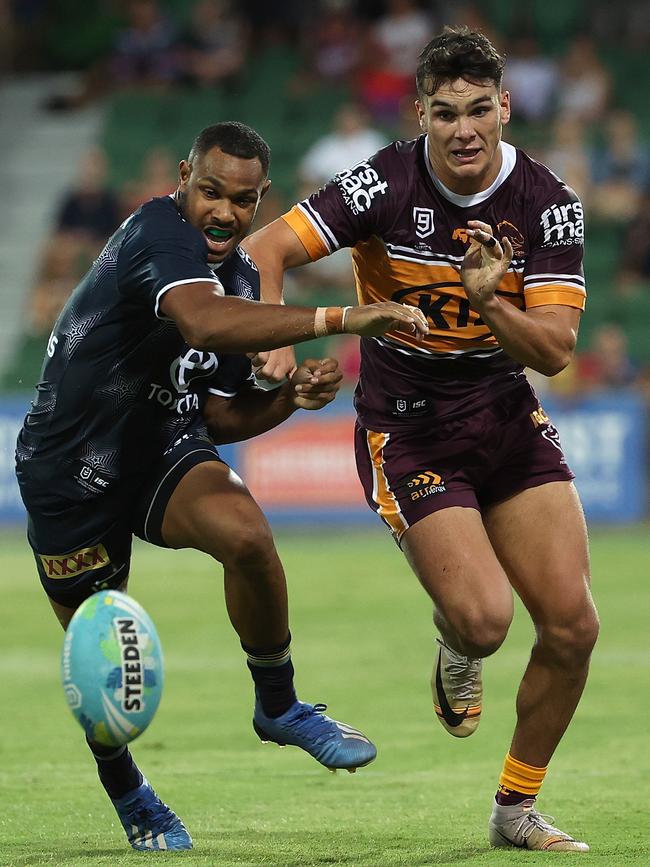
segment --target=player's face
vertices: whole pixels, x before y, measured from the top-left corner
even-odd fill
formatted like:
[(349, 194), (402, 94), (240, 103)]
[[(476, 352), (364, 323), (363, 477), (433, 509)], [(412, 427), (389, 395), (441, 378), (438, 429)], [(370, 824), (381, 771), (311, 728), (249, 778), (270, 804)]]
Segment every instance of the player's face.
[(503, 124), (507, 123), (510, 117), (509, 92), (500, 91), (493, 82), (474, 83), (460, 79), (442, 84), (435, 93), (415, 102), (421, 129), (428, 134), (428, 151), (433, 170), (445, 186), (460, 195), (469, 195), (486, 189), (496, 178), (501, 166), (501, 154), (499, 146)]
[(271, 184), (265, 177), (259, 159), (245, 159), (227, 154), (215, 147), (203, 155), (195, 158), (191, 164), (184, 160), (180, 163), (178, 197), (180, 207), (184, 218), (203, 233), (208, 249), (208, 261), (213, 264), (223, 261), (231, 254), (249, 230), (261, 199)]

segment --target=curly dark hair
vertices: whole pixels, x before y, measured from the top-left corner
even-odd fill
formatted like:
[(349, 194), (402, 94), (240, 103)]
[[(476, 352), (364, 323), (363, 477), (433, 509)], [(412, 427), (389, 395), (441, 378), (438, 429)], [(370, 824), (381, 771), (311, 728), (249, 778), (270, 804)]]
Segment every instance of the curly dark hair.
[(487, 79), (493, 81), (496, 86), (500, 87), (506, 58), (499, 54), (486, 36), (480, 32), (464, 26), (458, 27), (445, 27), (441, 33), (429, 42), (420, 54), (416, 77), (418, 96), (433, 95), (443, 83), (453, 81), (461, 78), (471, 82), (480, 82)]
[(252, 128), (240, 122), (234, 121), (225, 121), (204, 128), (198, 135), (194, 141), (189, 154), (188, 160), (191, 164), (195, 158), (203, 155), (216, 146), (226, 154), (245, 159), (259, 159), (265, 177), (268, 176), (270, 161), (270, 148), (264, 139)]

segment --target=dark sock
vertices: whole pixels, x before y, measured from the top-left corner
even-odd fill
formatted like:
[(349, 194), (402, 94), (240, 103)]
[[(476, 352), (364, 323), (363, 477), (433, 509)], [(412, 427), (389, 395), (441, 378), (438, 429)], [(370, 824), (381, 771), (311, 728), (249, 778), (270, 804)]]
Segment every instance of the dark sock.
[(255, 684), (256, 692), (266, 716), (276, 718), (285, 713), (297, 700), (293, 684), (294, 669), (291, 660), (291, 653), (290, 649), (291, 636), (281, 645), (269, 648), (254, 648), (241, 644), (247, 655), (247, 664)]
[(495, 796), (495, 799), (498, 804), (502, 806), (511, 806), (535, 797), (534, 795), (526, 794), (514, 790), (510, 790), (500, 786)]
[(142, 784), (143, 776), (135, 764), (127, 746), (116, 747), (107, 747), (93, 742), (87, 741), (97, 764), (99, 779), (112, 800), (118, 799)]

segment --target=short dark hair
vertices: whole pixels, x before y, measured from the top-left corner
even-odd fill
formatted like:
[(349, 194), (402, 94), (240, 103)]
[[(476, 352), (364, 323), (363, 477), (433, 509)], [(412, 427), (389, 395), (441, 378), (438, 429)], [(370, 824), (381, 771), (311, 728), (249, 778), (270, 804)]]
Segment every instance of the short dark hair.
[(270, 148), (264, 139), (252, 128), (240, 122), (234, 121), (225, 121), (206, 127), (198, 134), (193, 143), (188, 158), (190, 164), (198, 156), (202, 156), (214, 147), (220, 148), (224, 153), (244, 159), (259, 159), (265, 177), (268, 176), (270, 161)]
[(478, 82), (488, 79), (500, 88), (506, 58), (499, 54), (486, 36), (479, 31), (473, 30), (466, 26), (446, 27), (441, 33), (429, 42), (420, 54), (416, 77), (418, 95), (433, 95), (443, 83), (453, 81), (461, 78), (471, 82)]

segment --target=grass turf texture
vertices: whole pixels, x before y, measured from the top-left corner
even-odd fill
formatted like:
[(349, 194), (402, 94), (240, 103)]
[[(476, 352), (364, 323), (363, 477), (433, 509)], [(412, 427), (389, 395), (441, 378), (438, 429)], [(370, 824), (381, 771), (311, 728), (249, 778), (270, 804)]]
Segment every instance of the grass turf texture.
[(333, 715), (366, 731), (380, 747), (377, 761), (354, 775), (330, 774), (300, 750), (260, 744), (251, 728), (252, 688), (239, 644), (225, 616), (219, 567), (196, 552), (165, 552), (142, 544), (135, 547), (131, 593), (147, 608), (157, 625), (165, 653), (167, 681), (160, 709), (149, 730), (133, 746), (134, 755), (160, 794), (185, 821), (196, 842), (191, 853), (136, 853), (128, 849), (124, 833), (97, 779), (80, 729), (65, 706), (58, 670), (62, 634), (40, 590), (29, 551), (19, 534), (0, 535), (4, 613), (0, 647), (2, 725), (0, 733), (0, 865), (125, 865), (182, 860), (185, 865), (237, 865), (387, 867), (427, 865), (528, 865), (550, 859), (553, 865), (581, 859), (604, 865), (648, 864), (647, 781), (650, 776), (647, 724), (648, 624), (650, 546), (648, 528), (592, 532), (594, 592), (602, 617), (602, 631), (584, 699), (550, 769), (539, 807), (555, 815), (558, 824), (591, 844), (588, 856), (488, 849), (486, 829), (492, 798), (513, 725), (515, 691), (527, 658), (533, 632), (520, 607), (506, 644), (485, 666), (485, 712), (478, 734), (462, 742), (449, 737), (434, 719), (427, 684), (434, 653), (429, 604), (398, 551), (383, 533), (277, 536), (289, 579), (297, 685), (302, 699), (327, 702)]

